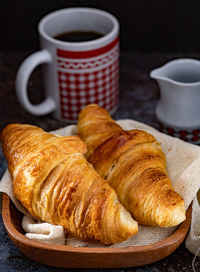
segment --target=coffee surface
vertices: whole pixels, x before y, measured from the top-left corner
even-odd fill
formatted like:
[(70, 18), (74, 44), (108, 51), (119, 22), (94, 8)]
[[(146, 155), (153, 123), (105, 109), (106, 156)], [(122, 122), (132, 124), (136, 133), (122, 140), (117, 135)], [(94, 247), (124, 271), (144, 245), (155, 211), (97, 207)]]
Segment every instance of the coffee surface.
[(58, 40), (69, 42), (81, 42), (94, 40), (100, 38), (104, 36), (102, 33), (91, 31), (74, 31), (70, 32), (65, 32), (55, 35), (54, 38)]

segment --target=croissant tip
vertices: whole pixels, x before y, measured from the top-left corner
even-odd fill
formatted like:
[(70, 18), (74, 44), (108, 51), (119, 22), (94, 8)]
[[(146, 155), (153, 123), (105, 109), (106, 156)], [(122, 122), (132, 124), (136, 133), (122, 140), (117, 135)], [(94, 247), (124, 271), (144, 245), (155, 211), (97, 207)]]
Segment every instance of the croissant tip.
[(172, 209), (171, 210), (169, 215), (167, 219), (167, 222), (165, 221), (160, 224), (158, 224), (162, 227), (172, 227), (177, 226), (184, 221), (185, 221), (186, 217), (186, 213), (184, 203), (184, 201), (181, 206), (180, 204), (176, 206)]
[(180, 206), (178, 206), (174, 209), (172, 213), (172, 217), (174, 218), (174, 224), (175, 226), (178, 225), (184, 221), (185, 221), (186, 217), (186, 214), (184, 204)]
[(138, 233), (138, 225), (137, 221), (134, 220), (129, 212), (122, 207), (122, 208), (119, 215), (119, 224), (121, 225), (121, 229), (124, 229), (124, 232), (119, 235), (121, 235), (123, 240), (130, 238)]

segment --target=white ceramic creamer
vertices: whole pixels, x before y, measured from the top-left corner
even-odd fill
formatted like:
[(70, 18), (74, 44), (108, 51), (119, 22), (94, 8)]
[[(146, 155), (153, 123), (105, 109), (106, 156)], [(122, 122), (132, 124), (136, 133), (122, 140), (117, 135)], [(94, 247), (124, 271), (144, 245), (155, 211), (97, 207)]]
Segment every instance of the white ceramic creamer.
[(161, 124), (161, 128), (163, 132), (167, 133), (193, 143), (200, 143), (200, 61), (195, 59), (184, 58), (180, 59), (173, 60), (161, 67), (153, 70), (150, 74), (150, 78), (156, 79), (160, 88), (160, 99), (156, 108), (156, 115)]

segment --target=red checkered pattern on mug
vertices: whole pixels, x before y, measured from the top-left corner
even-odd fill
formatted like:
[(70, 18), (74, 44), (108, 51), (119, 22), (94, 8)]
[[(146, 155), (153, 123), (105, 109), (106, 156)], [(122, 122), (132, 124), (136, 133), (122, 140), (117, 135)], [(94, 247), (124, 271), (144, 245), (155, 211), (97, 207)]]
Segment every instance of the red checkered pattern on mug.
[(75, 59), (71, 60), (58, 56), (57, 64), (58, 74), (58, 80), (60, 95), (60, 99), (61, 115), (63, 119), (77, 120), (78, 114), (82, 108), (91, 103), (95, 103), (105, 108), (110, 112), (116, 108), (118, 104), (118, 80), (119, 76), (118, 51), (118, 43), (113, 45), (113, 49), (106, 54), (106, 53), (90, 58), (86, 61), (85, 59), (79, 60)]

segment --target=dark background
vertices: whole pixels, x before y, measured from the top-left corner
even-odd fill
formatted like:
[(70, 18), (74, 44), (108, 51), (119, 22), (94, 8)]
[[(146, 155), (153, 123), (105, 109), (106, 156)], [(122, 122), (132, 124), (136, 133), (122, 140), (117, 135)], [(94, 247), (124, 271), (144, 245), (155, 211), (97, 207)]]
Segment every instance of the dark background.
[(163, 52), (183, 52), (187, 53), (194, 52), (199, 52), (200, 48), (200, 0), (107, 0), (15, 0), (0, 0), (0, 27), (1, 31), (0, 44), (0, 50), (23, 50), (27, 49), (34, 50), (38, 48), (37, 24), (43, 16), (54, 10), (74, 6), (86, 6), (98, 8), (106, 10), (114, 14), (119, 20), (121, 28), (121, 51), (148, 52), (156, 51)]
[[(36, 125), (46, 130), (54, 130), (67, 124), (55, 120), (51, 114), (44, 116), (34, 116), (25, 111), (18, 101), (15, 92), (15, 78), (17, 70), (21, 62), (34, 51), (39, 49), (37, 29), (38, 23), (42, 17), (52, 11), (66, 7), (79, 6), (85, 6), (94, 7), (106, 10), (112, 13), (118, 18), (121, 28), (120, 83), (120, 105), (113, 119), (134, 119), (158, 128), (158, 123), (154, 113), (159, 96), (159, 89), (155, 81), (148, 77), (151, 70), (162, 65), (168, 61), (176, 58), (189, 57), (200, 59), (200, 0), (81, 0), (0, 0), (0, 100), (0, 131), (9, 123), (19, 122)], [(2, 220), (0, 215), (0, 271), (23, 272), (71, 271), (71, 269), (62, 269), (52, 268), (34, 262), (23, 256), (11, 242), (5, 231)], [(192, 266), (193, 256), (182, 244), (175, 252), (168, 257), (158, 262), (143, 267), (122, 269), (101, 270), (101, 272), (116, 272), (169, 271), (174, 272), (193, 271)], [(43, 91), (41, 67), (38, 67), (29, 80), (28, 88), (31, 101), (38, 104), (43, 98)], [(6, 162), (0, 148), (0, 180), (6, 168)], [(195, 270), (199, 272), (200, 262), (200, 257), (195, 260)], [(91, 272), (100, 271), (92, 268)]]

